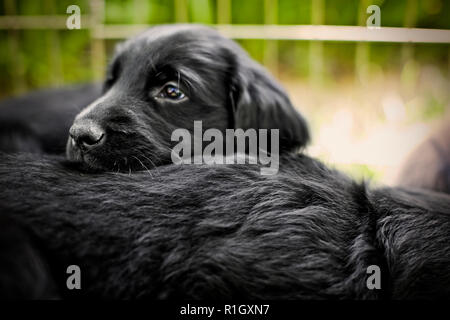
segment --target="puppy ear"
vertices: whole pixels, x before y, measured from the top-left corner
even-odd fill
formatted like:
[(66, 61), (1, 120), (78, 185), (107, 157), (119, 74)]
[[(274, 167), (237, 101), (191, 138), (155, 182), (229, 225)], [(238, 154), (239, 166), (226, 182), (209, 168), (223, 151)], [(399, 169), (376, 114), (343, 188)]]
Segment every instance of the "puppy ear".
[(241, 58), (236, 61), (238, 67), (234, 70), (235, 78), (232, 84), (231, 102), (234, 112), (234, 122), (235, 128), (241, 128), (245, 130), (250, 128), (259, 129), (279, 129), (280, 150), (292, 150), (302, 148), (308, 143), (310, 138), (308, 126), (304, 118), (293, 106), (289, 98), (284, 90), (280, 85), (266, 70), (248, 57)]

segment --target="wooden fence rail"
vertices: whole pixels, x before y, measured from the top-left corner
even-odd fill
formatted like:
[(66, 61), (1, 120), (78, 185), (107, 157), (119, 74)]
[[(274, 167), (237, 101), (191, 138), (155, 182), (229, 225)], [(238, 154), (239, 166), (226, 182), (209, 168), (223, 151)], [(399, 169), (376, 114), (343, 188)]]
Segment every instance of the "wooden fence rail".
[[(323, 25), (324, 19), (324, 0), (314, 0), (311, 10), (311, 25), (277, 25), (278, 0), (264, 0), (264, 24), (258, 25), (252, 25), (232, 24), (231, 0), (217, 0), (217, 18), (218, 24), (210, 24), (227, 37), (238, 39), (258, 39), (267, 40), (264, 50), (264, 63), (276, 73), (278, 57), (278, 49), (277, 40), (306, 40), (313, 41), (310, 48), (310, 65), (312, 69), (311, 75), (320, 75), (322, 68), (322, 41), (346, 41), (358, 43), (357, 57), (354, 62), (360, 70), (367, 62), (369, 54), (369, 48), (363, 43), (372, 42), (393, 42), (409, 44), (414, 43), (450, 43), (450, 30), (413, 28), (415, 18), (414, 1), (409, 1), (405, 16), (404, 28), (381, 27), (374, 29), (362, 26), (363, 17), (361, 13), (358, 22), (361, 26), (341, 26)], [(146, 24), (147, 14), (143, 12), (139, 17), (140, 24), (126, 25), (104, 24), (105, 10), (105, 0), (91, 0), (89, 13), (81, 14), (81, 27), (90, 31), (91, 35), (91, 59), (94, 72), (94, 78), (98, 79), (103, 76), (105, 60), (105, 40), (128, 38), (148, 28), (151, 24)], [(34, 29), (59, 30), (66, 30), (66, 20), (69, 15), (22, 16), (17, 14), (14, 1), (7, 0), (5, 4), (5, 15), (0, 17), (0, 30), (7, 30), (11, 48), (17, 47), (19, 43), (17, 30), (30, 30)], [(173, 0), (175, 5), (175, 22), (188, 22), (188, 14), (189, 6), (187, 0)], [(136, 8), (146, 4), (141, 0), (133, 0)], [(53, 47), (47, 50), (56, 52), (59, 41)], [(19, 73), (15, 78), (18, 83), (22, 82)], [(18, 72), (20, 63), (16, 62)], [(367, 1), (361, 1), (366, 5)]]

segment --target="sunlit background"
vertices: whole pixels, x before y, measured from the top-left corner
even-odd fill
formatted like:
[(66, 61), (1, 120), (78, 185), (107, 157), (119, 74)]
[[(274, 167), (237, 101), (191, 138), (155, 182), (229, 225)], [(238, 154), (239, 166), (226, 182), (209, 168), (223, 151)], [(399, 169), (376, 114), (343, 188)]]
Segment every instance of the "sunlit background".
[[(284, 40), (263, 40), (241, 39), (237, 40), (252, 57), (264, 64), (284, 85), (295, 104), (309, 121), (313, 137), (312, 143), (307, 152), (359, 178), (368, 178), (376, 182), (392, 184), (400, 166), (408, 154), (416, 146), (450, 114), (450, 44), (442, 44)], [(450, 29), (450, 1), (436, 0), (389, 0), (384, 1), (326, 0), (128, 0), (95, 1), (67, 0), (0, 0), (0, 98), (23, 93), (38, 88), (101, 80), (105, 64), (116, 43), (128, 34), (123, 31), (126, 26), (171, 23), (235, 24), (256, 25), (332, 25), (365, 26), (367, 17), (366, 8), (373, 3), (381, 7), (381, 27), (410, 27), (440, 29)], [(65, 29), (66, 8), (74, 3), (81, 8), (81, 30), (69, 30)], [(117, 26), (111, 34), (102, 35), (102, 26)]]

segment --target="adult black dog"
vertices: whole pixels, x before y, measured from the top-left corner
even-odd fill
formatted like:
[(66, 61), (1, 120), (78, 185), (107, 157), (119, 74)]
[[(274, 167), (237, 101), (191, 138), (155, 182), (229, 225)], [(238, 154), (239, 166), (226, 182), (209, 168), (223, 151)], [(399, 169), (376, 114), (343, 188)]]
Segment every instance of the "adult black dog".
[(25, 152), (55, 154), (64, 154), (69, 130), (76, 115), (86, 106), (102, 95), (102, 84), (83, 84), (54, 89), (43, 89), (19, 97), (9, 98), (0, 102), (0, 150), (6, 152), (12, 153), (17, 152)]
[[(41, 261), (48, 261), (48, 272), (36, 280), (42, 290), (31, 290), (49, 296), (41, 282), (52, 276), (62, 297), (135, 298), (182, 298), (205, 299), (243, 298), (260, 299), (369, 299), (450, 298), (450, 199), (447, 195), (387, 188), (370, 190), (304, 155), (289, 155), (282, 158), (281, 171), (275, 176), (261, 176), (258, 166), (228, 165), (173, 165), (157, 167), (151, 177), (146, 171), (128, 175), (123, 173), (83, 174), (53, 159), (36, 160), (31, 156), (4, 156), (0, 157), (0, 212), (38, 240), (32, 244), (40, 249)], [(34, 286), (30, 278), (21, 276), (23, 267), (28, 274), (42, 274), (43, 267), (39, 265), (39, 272), (17, 262), (1, 279), (14, 288), (1, 285), (4, 296), (28, 279), (28, 285)], [(68, 265), (78, 265), (81, 269), (81, 289), (69, 291), (66, 287)], [(366, 286), (372, 265), (381, 269), (381, 289)], [(3, 267), (14, 260), (9, 249), (10, 256), (0, 252)], [(28, 248), (29, 239), (19, 240), (13, 240), (15, 247)], [(0, 248), (10, 247), (7, 243), (1, 243)], [(20, 261), (31, 261), (21, 257)]]
[[(284, 90), (261, 66), (254, 61), (234, 42), (221, 36), (214, 30), (203, 26), (181, 25), (156, 26), (120, 45), (108, 68), (103, 95), (79, 114), (70, 129), (70, 137), (67, 146), (68, 158), (81, 160), (90, 167), (112, 171), (140, 170), (171, 161), (170, 150), (177, 142), (171, 141), (171, 133), (179, 127), (192, 131), (195, 120), (202, 121), (203, 129), (215, 128), (223, 132), (228, 128), (279, 129), (280, 149), (291, 150), (304, 146), (309, 138), (307, 126), (303, 118), (294, 108)], [(65, 135), (58, 135), (57, 140)], [(29, 127), (28, 120), (24, 126)]]

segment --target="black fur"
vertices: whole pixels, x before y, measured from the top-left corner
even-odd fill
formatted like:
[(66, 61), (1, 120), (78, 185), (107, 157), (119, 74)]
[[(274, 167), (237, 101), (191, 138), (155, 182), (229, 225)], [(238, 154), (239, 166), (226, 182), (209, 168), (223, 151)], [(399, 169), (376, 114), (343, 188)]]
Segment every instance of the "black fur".
[(55, 299), (59, 297), (58, 291), (52, 275), (46, 260), (43, 254), (44, 250), (40, 249), (39, 238), (33, 237), (32, 232), (26, 231), (26, 227), (11, 217), (4, 214), (0, 214), (0, 289), (0, 300), (9, 299)]
[(70, 127), (75, 116), (87, 105), (102, 95), (102, 84), (85, 84), (83, 85), (70, 86), (56, 89), (48, 89), (36, 91), (23, 96), (7, 99), (0, 102), (0, 150), (6, 152), (26, 152), (56, 154), (63, 154), (65, 151), (68, 133)]
[[(232, 298), (269, 299), (375, 299), (450, 298), (450, 198), (446, 195), (390, 188), (370, 189), (303, 155), (284, 156), (281, 160), (280, 171), (276, 176), (260, 176), (258, 166), (246, 165), (170, 165), (128, 175), (123, 173), (84, 174), (57, 160), (49, 158), (36, 161), (33, 156), (4, 156), (0, 157), (0, 211), (23, 225), (42, 242), (42, 256), (48, 262), (62, 297), (222, 299)], [(66, 269), (69, 264), (78, 264), (82, 271), (82, 290), (65, 290)], [(366, 286), (366, 269), (371, 263), (382, 267), (382, 290), (369, 290)]]

